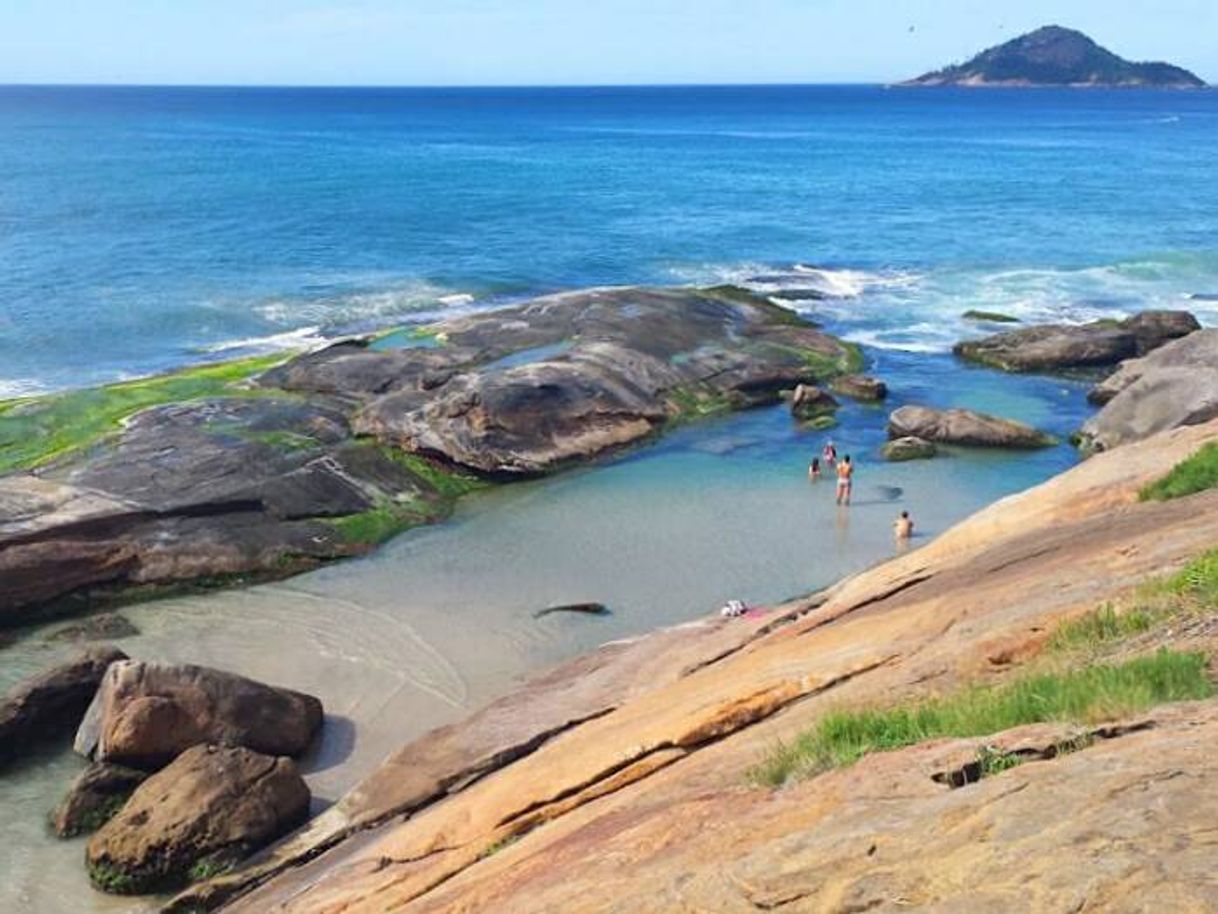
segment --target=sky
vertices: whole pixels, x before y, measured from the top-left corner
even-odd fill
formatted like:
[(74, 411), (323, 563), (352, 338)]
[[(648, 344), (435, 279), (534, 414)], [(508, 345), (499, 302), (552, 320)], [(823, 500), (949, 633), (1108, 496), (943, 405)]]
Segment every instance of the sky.
[(0, 83), (268, 84), (273, 85), (548, 85), (670, 83), (888, 82), (966, 59), (982, 49), (1047, 23), (1079, 28), (1118, 54), (1135, 60), (1162, 59), (1190, 68), (1206, 79), (1218, 82), (1218, 0), (0, 0)]

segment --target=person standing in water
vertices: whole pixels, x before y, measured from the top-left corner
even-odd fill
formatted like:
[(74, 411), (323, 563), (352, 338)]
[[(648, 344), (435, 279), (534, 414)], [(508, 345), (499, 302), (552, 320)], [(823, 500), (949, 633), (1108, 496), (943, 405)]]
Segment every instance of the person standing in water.
[(809, 465), (808, 476), (811, 481), (817, 481), (820, 477), (821, 473), (820, 462), (820, 458), (814, 457)]
[(896, 539), (903, 542), (910, 539), (914, 530), (914, 524), (908, 511), (902, 511), (899, 516), (894, 522), (893, 526)]
[(836, 468), (837, 476), (837, 488), (836, 499), (838, 505), (849, 505), (852, 491), (853, 473), (854, 469), (850, 455), (846, 455)]
[(823, 457), (825, 465), (831, 469), (835, 466), (837, 459), (837, 451), (834, 443), (831, 439), (825, 446), (823, 450)]

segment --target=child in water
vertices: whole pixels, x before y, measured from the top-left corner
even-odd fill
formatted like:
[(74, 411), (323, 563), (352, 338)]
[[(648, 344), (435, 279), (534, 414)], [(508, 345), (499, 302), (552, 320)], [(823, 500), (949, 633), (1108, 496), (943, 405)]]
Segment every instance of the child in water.
[(820, 463), (820, 458), (814, 457), (809, 465), (808, 476), (810, 480), (815, 481), (819, 479), (821, 474)]
[(914, 525), (908, 511), (902, 511), (900, 515), (893, 523), (895, 538), (900, 541), (908, 540), (913, 535)]
[(835, 466), (837, 458), (837, 451), (833, 441), (829, 441), (825, 446), (823, 450), (823, 456), (825, 464), (831, 469)]
[(853, 466), (850, 455), (846, 455), (836, 468), (837, 474), (837, 488), (836, 499), (838, 505), (849, 505), (852, 491)]

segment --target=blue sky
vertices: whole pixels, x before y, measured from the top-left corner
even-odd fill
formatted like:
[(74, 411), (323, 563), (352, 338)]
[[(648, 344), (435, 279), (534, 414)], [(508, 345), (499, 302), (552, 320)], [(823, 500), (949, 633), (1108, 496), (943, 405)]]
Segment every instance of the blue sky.
[(891, 81), (970, 56), (977, 51), (1043, 24), (1056, 23), (1082, 29), (1119, 54), (1136, 59), (1169, 59), (1218, 82), (1218, 0), (73, 0), (0, 0), (0, 82), (55, 82), (249, 84), (461, 85), (710, 82), (816, 82)]

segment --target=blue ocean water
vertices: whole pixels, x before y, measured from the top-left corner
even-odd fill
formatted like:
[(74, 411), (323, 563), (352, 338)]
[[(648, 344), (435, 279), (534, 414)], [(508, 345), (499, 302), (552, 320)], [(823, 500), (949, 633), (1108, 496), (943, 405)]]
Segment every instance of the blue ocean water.
[(973, 306), (1032, 316), (1079, 318), (1149, 306), (1182, 306), (1218, 318), (1218, 303), (1188, 299), (1218, 292), (1218, 92), (889, 90), (881, 87), (799, 87), (433, 90), (0, 87), (0, 396), (148, 373), (194, 360), (294, 344), (322, 335), (561, 288), (606, 283), (773, 280), (761, 288), (813, 287), (838, 297), (807, 306), (840, 332), (878, 348), (941, 351), (966, 331), (958, 314)]

